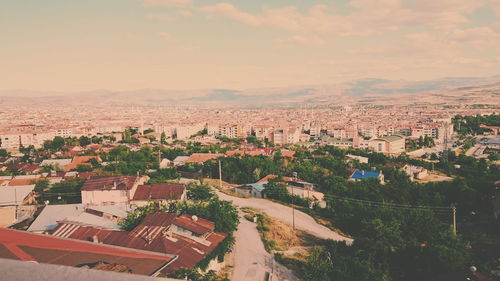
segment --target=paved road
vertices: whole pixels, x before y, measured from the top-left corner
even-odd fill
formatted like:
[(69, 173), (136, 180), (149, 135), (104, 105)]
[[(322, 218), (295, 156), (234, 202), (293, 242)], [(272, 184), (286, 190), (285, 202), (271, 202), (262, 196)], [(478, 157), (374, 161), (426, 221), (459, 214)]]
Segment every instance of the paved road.
[(256, 227), (255, 223), (250, 222), (242, 217), (238, 229), (235, 233), (235, 237), (236, 241), (233, 252), (234, 254), (234, 271), (231, 280), (238, 281), (265, 281), (266, 272), (272, 275), (272, 281), (283, 280), (298, 281), (298, 278), (288, 269), (276, 262), (270, 254), (266, 252)]
[(465, 154), (467, 156), (475, 156), (476, 152), (480, 149), (481, 145), (482, 144), (475, 144), (475, 145), (466, 151)]
[[(253, 198), (241, 198), (232, 196), (216, 191), (219, 197), (224, 200), (231, 201), (237, 206), (242, 207), (248, 207), (260, 210), (264, 212), (268, 215), (291, 225), (292, 225), (292, 208), (265, 199)], [(303, 230), (313, 235), (323, 239), (329, 239), (351, 243), (352, 239), (343, 236), (333, 231), (326, 227), (319, 224), (310, 216), (300, 211), (295, 210), (295, 224), (296, 228)]]

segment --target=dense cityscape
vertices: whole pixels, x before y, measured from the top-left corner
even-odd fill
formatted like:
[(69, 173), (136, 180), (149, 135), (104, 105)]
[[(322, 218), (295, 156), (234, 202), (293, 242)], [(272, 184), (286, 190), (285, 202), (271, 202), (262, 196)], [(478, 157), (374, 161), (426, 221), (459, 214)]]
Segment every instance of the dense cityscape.
[(0, 14), (0, 281), (155, 281), (168, 280), (215, 281), (500, 281), (500, 0), (250, 0), (113, 0), (4, 1)]

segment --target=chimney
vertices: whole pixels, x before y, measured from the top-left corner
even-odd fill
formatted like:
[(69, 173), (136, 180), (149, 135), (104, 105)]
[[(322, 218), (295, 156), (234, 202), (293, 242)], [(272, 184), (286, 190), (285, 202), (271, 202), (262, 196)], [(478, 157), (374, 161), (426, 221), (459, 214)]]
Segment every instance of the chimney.
[(198, 219), (199, 218), (195, 215), (194, 215), (191, 217), (194, 222), (196, 222)]
[(117, 188), (116, 181), (114, 181), (113, 184), (113, 189), (116, 189)]
[(93, 235), (95, 236), (92, 236), (92, 241), (95, 243), (99, 243), (99, 240), (97, 235)]
[(361, 174), (364, 175), (364, 170), (363, 171), (362, 169)]

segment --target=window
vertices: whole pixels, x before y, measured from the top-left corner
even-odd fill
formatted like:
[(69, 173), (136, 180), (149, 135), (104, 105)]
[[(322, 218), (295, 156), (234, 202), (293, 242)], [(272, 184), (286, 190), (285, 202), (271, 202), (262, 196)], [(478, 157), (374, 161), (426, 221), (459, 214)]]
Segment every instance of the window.
[(379, 143), (378, 146), (378, 150), (379, 152), (382, 151), (382, 143)]

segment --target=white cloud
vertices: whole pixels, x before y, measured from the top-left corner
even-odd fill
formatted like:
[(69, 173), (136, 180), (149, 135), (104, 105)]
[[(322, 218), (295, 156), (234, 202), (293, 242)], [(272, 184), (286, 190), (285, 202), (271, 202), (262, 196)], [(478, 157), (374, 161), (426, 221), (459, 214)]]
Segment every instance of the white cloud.
[(278, 42), (289, 44), (297, 44), (309, 46), (320, 46), (324, 45), (325, 41), (321, 38), (317, 36), (313, 35), (314, 36), (300, 35), (294, 35), (290, 37), (285, 39), (279, 39)]
[(448, 36), (451, 40), (462, 42), (485, 42), (493, 40), (496, 41), (500, 38), (500, 28), (497, 28), (489, 26), (483, 26), (481, 27), (477, 27), (465, 29), (456, 29), (451, 32)]
[(419, 27), (424, 26), (434, 29), (446, 29), (453, 28), (460, 24), (468, 22), (466, 15), (471, 13), (482, 5), (482, 0), (421, 0), (417, 1), (397, 0), (353, 0), (348, 4), (355, 9), (351, 14), (345, 15), (332, 13), (334, 7), (322, 4), (312, 6), (304, 13), (294, 6), (290, 6), (282, 8), (270, 8), (263, 6), (260, 13), (249, 13), (241, 10), (233, 4), (221, 2), (214, 5), (200, 8), (211, 16), (217, 16), (230, 18), (248, 25), (271, 27), (291, 32), (310, 34), (333, 34), (342, 36), (365, 35), (400, 29), (402, 27)]
[(172, 33), (166, 32), (159, 32), (158, 34), (164, 39), (169, 41), (173, 39), (172, 35), (170, 34)]
[(164, 21), (173, 21), (174, 19), (175, 18), (170, 15), (166, 14), (148, 14), (146, 17), (149, 19)]
[(177, 11), (177, 14), (181, 16), (188, 17), (193, 15), (192, 11), (188, 10), (181, 10)]
[(149, 6), (171, 6), (180, 7), (192, 5), (192, 0), (143, 0), (144, 5)]
[(500, 0), (489, 0), (488, 3), (488, 5), (493, 12), (499, 17), (500, 17)]

